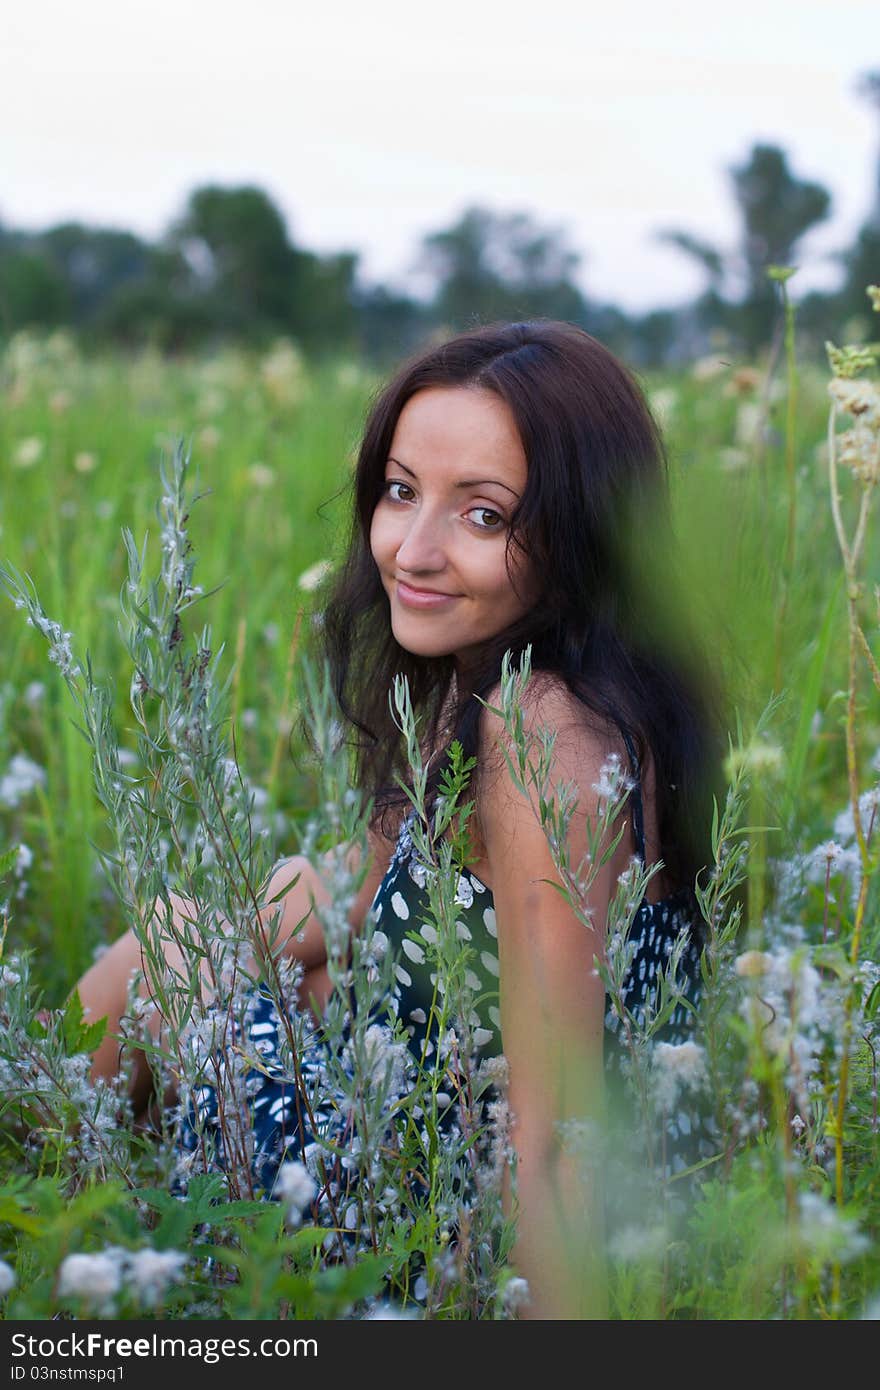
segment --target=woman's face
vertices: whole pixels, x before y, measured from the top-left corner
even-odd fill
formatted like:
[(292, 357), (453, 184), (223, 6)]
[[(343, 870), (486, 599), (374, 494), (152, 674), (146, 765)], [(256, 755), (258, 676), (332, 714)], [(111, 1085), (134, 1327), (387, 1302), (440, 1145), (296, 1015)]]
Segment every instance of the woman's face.
[(506, 403), (493, 393), (479, 388), (436, 386), (418, 391), (401, 410), (386, 463), (384, 490), (373, 514), (370, 536), (371, 551), (389, 599), (392, 630), (401, 647), (425, 658), (453, 654), (460, 666), (467, 664), (468, 654), (527, 612), (536, 600), (535, 586), (528, 562), (515, 545), (509, 553), (515, 589), (505, 563), (510, 518), (526, 484), (527, 462), (517, 428)]

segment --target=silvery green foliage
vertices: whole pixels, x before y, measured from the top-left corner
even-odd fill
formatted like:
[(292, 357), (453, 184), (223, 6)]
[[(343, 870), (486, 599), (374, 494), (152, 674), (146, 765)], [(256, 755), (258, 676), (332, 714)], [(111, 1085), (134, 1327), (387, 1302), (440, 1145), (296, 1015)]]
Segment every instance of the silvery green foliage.
[[(185, 1194), (194, 1176), (214, 1166), (213, 1140), (204, 1132), (193, 1152), (183, 1152), (176, 1137), (191, 1099), (206, 1080), (216, 1086), (227, 1198), (254, 1195), (252, 1118), (248, 1103), (259, 1083), (259, 1062), (242, 1045), (257, 986), (269, 993), (281, 1018), (284, 1079), (297, 1087), (315, 1139), (302, 1163), (319, 1196), (300, 1220), (327, 1225), (321, 1260), (351, 1264), (361, 1253), (396, 1249), (389, 1278), (421, 1249), (417, 1287), (428, 1307), (458, 1297), (474, 1311), (493, 1297), (508, 1230), (501, 1215), (500, 1184), (509, 1153), (502, 1063), (476, 1070), (470, 1040), (473, 1010), (453, 921), (467, 807), (460, 804), (470, 769), (454, 767), (432, 817), (424, 806), (425, 778), (408, 692), (399, 682), (393, 694), (412, 767), (413, 803), (423, 815), (417, 846), (429, 872), (429, 895), (442, 980), (439, 1040), (433, 1065), (417, 1070), (391, 1005), (395, 960), (372, 916), (354, 933), (348, 918), (366, 871), (368, 807), (351, 787), (349, 759), (327, 673), (302, 664), (302, 702), (314, 745), (319, 796), (300, 847), (325, 881), (331, 900), (321, 913), (333, 990), (322, 1022), (319, 1048), (311, 1015), (297, 1007), (302, 968), (281, 954), (280, 904), (265, 901), (275, 850), (229, 740), (226, 680), (208, 627), (189, 637), (189, 611), (201, 598), (188, 537), (187, 457), (181, 448), (162, 471), (159, 572), (148, 574), (147, 547), (123, 532), (129, 572), (120, 597), (120, 634), (131, 662), (130, 702), (137, 733), (136, 761), (121, 758), (110, 692), (75, 652), (73, 636), (46, 617), (32, 582), (6, 569), (0, 579), (46, 640), (70, 691), (92, 754), (94, 781), (114, 842), (102, 861), (127, 923), (140, 943), (150, 999), (132, 978), (120, 1040), (148, 1054), (159, 1094), (172, 1082), (178, 1103), (156, 1115), (157, 1146), (133, 1144), (125, 1067), (115, 1087), (88, 1084), (86, 1052), (70, 1057), (60, 1017), (36, 1037), (23, 962), (14, 1012), (1, 1021), (4, 1095), (33, 1100), (46, 1131), (64, 1114), (71, 1135), (63, 1161), (74, 1182), (96, 1166), (135, 1182), (138, 1163), (148, 1163), (151, 1179)], [(454, 1085), (455, 1122), (441, 1127), (439, 1097)], [(165, 948), (172, 941), (181, 954), (179, 968), (166, 966)], [(455, 1259), (446, 1250), (453, 1223), (462, 1237)], [(155, 1013), (163, 1020), (158, 1042), (147, 1027)], [(495, 1083), (485, 1115), (479, 1098)], [(329, 1108), (343, 1124), (322, 1124)]]
[(47, 1013), (41, 1022), (35, 1019), (34, 997), (30, 982), (30, 958), (24, 955), (7, 957), (0, 969), (0, 1113), (8, 1112), (14, 1135), (38, 1163), (41, 1151), (50, 1137), (61, 1168), (80, 1182), (95, 1174), (102, 1178), (126, 1178), (130, 1161), (129, 1126), (131, 1119), (123, 1076), (113, 1084), (89, 1080), (89, 1060), (85, 1053), (72, 1050), (60, 1012)]
[[(120, 903), (124, 922), (136, 933), (157, 1008), (165, 1023), (161, 1045), (145, 1042), (160, 1084), (172, 1078), (186, 1091), (186, 1048), (180, 1044), (183, 1029), (199, 1025), (207, 1001), (224, 1004), (231, 1020), (244, 983), (254, 977), (254, 953), (272, 965), (272, 934), (257, 921), (257, 891), (267, 874), (272, 852), (265, 833), (254, 834), (252, 795), (237, 766), (227, 731), (226, 683), (217, 679), (222, 651), (213, 653), (210, 630), (204, 627), (193, 644), (186, 638), (182, 616), (202, 593), (193, 582), (193, 559), (186, 531), (189, 508), (186, 493), (188, 458), (180, 446), (170, 465), (161, 467), (161, 565), (157, 579), (146, 576), (146, 540), (140, 552), (129, 532), (124, 533), (129, 573), (120, 598), (120, 632), (132, 664), (130, 701), (137, 728), (138, 770), (124, 769), (113, 719), (113, 692), (95, 678), (90, 659), (74, 656), (71, 636), (45, 615), (33, 584), (10, 569), (0, 569), (0, 580), (47, 641), (76, 705), (82, 731), (91, 747), (94, 783), (113, 837), (114, 849), (102, 854), (104, 868)], [(175, 975), (165, 970), (163, 942), (170, 938), (182, 949), (184, 965)], [(182, 900), (186, 910), (173, 911)]]

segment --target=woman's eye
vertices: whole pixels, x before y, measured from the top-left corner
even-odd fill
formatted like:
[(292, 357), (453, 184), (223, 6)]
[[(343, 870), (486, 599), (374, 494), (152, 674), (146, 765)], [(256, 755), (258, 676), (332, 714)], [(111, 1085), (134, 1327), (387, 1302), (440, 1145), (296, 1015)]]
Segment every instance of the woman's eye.
[[(408, 485), (400, 481), (393, 480), (385, 482), (385, 493), (394, 501), (408, 501), (412, 496), (412, 488)], [(402, 490), (404, 495), (400, 495), (400, 491), (394, 490)]]
[(474, 524), (480, 529), (489, 530), (501, 529), (504, 525), (504, 518), (494, 510), (483, 507), (478, 507), (470, 510), (467, 515), (474, 520)]

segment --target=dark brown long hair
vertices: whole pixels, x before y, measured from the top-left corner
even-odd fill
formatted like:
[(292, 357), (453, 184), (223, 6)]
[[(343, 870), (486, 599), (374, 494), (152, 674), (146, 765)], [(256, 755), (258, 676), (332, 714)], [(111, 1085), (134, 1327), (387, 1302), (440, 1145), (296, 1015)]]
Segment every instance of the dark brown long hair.
[[(499, 680), (503, 654), (510, 648), (516, 658), (531, 645), (533, 669), (555, 673), (601, 726), (614, 726), (631, 738), (643, 764), (648, 747), (654, 757), (660, 853), (676, 885), (690, 887), (699, 869), (710, 862), (711, 795), (720, 791), (722, 709), (708, 667), (688, 636), (667, 580), (674, 569), (664, 446), (641, 390), (625, 367), (599, 342), (569, 323), (539, 320), (483, 326), (430, 347), (404, 363), (373, 401), (366, 421), (354, 479), (354, 516), (344, 562), (334, 578), (319, 632), (343, 716), (349, 724), (357, 782), (381, 811), (401, 807), (405, 798), (393, 778), (406, 770), (401, 736), (389, 713), (389, 692), (395, 674), (404, 673), (432, 747), (454, 671), (453, 657), (425, 658), (402, 649), (392, 633), (388, 600), (368, 544), (373, 513), (381, 494), (391, 442), (402, 408), (419, 391), (430, 386), (471, 386), (493, 391), (509, 406), (519, 431), (528, 465), (526, 486), (510, 521), (508, 544), (524, 548), (543, 587), (530, 612), (485, 644), (453, 711), (452, 732), (469, 756), (477, 751), (481, 703)], [(428, 786), (434, 786), (445, 760), (437, 758)]]

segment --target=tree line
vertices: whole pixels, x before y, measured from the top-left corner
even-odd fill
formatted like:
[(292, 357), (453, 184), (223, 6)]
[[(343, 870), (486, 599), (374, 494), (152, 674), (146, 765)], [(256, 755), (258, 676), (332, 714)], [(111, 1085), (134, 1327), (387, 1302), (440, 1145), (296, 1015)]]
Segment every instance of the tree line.
[[(457, 329), (498, 318), (557, 317), (579, 324), (639, 366), (670, 365), (697, 356), (716, 343), (751, 356), (770, 341), (779, 324), (778, 293), (766, 274), (768, 266), (796, 264), (800, 242), (831, 210), (831, 194), (821, 185), (796, 175), (781, 147), (757, 143), (729, 175), (735, 219), (734, 242), (727, 249), (709, 244), (681, 228), (662, 228), (655, 235), (700, 265), (705, 285), (691, 304), (634, 315), (581, 291), (575, 278), (582, 259), (561, 228), (541, 224), (530, 212), (503, 213), (471, 205), (451, 225), (423, 237), (413, 266), (433, 288), (423, 300), (381, 284), (366, 286), (358, 280), (359, 254), (355, 250), (323, 255), (293, 243), (281, 212), (258, 186), (201, 186), (191, 192), (181, 216), (154, 243), (128, 231), (68, 222), (35, 232), (0, 226), (0, 337), (24, 328), (71, 327), (87, 343), (136, 348), (150, 343), (165, 352), (180, 352), (227, 340), (259, 343), (289, 334), (312, 356), (352, 354), (381, 364), (395, 359), (439, 327)], [(865, 284), (880, 281), (880, 177), (876, 179), (869, 216), (851, 245), (837, 252), (840, 280), (833, 292), (807, 294), (799, 303), (800, 342), (817, 349), (852, 319), (865, 318)], [(880, 73), (864, 79), (865, 91), (880, 111)]]

